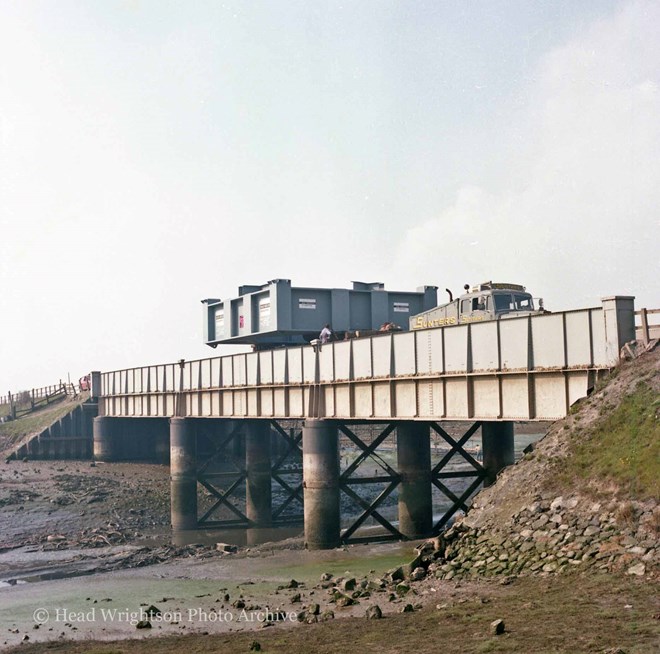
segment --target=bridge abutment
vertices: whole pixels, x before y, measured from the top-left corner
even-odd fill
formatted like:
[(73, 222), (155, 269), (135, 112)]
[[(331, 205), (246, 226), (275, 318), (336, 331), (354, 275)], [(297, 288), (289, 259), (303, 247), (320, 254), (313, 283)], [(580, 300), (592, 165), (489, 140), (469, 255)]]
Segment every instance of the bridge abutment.
[(340, 545), (340, 488), (339, 484), (340, 468), (337, 426), (333, 421), (305, 420), (302, 432), (304, 507), (304, 530), (306, 546), (310, 549), (331, 549)]
[(171, 500), (171, 522), (173, 531), (179, 531), (196, 529), (198, 525), (197, 508), (197, 438), (195, 426), (191, 419), (174, 417), (170, 419), (170, 478)]
[(246, 488), (246, 514), (249, 521), (254, 527), (266, 527), (271, 525), (272, 515), (271, 464), (271, 439), (270, 422), (261, 420), (248, 420), (246, 425), (245, 438)]
[(103, 416), (93, 418), (91, 414), (87, 416), (83, 416), (83, 420), (91, 420), (93, 436), (93, 455), (96, 460), (107, 462), (124, 461), (138, 461), (165, 464), (169, 462), (170, 437), (169, 430), (169, 420), (165, 418), (118, 418)]
[(486, 471), (484, 482), (485, 487), (492, 485), (495, 481), (498, 473), (505, 467), (515, 462), (514, 443), (514, 425), (512, 421), (492, 422), (482, 422), (481, 432), (482, 436), (483, 466)]
[(432, 505), (430, 431), (428, 423), (410, 421), (397, 424), (397, 450), (398, 468), (401, 479), (398, 501), (399, 531), (406, 537), (413, 539), (426, 537), (431, 534), (433, 514)]

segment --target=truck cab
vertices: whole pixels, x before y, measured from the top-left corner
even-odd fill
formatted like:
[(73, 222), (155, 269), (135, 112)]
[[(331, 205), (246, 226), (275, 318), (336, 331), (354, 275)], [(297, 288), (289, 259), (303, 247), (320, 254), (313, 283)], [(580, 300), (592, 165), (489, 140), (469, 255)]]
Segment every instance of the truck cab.
[(486, 282), (473, 287), (470, 291), (459, 298), (460, 303), (459, 310), (459, 322), (466, 322), (484, 320), (490, 320), (502, 317), (509, 317), (534, 312), (534, 301), (531, 295), (525, 291), (525, 287), (511, 284), (494, 284), (490, 282)]
[(465, 285), (465, 293), (458, 298), (433, 309), (411, 317), (410, 322), (411, 330), (509, 318), (532, 314), (545, 313), (541, 299), (536, 309), (533, 297), (522, 285), (505, 283), (496, 283), (489, 281), (471, 287)]

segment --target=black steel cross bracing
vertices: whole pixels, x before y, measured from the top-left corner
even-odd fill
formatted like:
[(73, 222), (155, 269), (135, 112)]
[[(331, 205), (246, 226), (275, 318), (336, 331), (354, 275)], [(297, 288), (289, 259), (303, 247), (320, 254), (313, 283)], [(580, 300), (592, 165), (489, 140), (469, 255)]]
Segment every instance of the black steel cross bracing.
[[(395, 424), (390, 424), (368, 445), (347, 427), (340, 424), (338, 428), (346, 436), (362, 451), (347, 469), (340, 474), (339, 483), (340, 489), (358, 505), (363, 509), (363, 513), (342, 533), (341, 538), (342, 542), (363, 542), (364, 538), (354, 539), (350, 538), (368, 518), (372, 517), (390, 533), (385, 536), (379, 536), (376, 540), (383, 540), (406, 539), (403, 535), (386, 519), (376, 510), (380, 504), (391, 494), (401, 481), (400, 475), (385, 461), (376, 454), (376, 449), (392, 432), (395, 428)], [(351, 488), (351, 485), (359, 485), (384, 482), (388, 484), (371, 503), (365, 500)], [(365, 477), (352, 477), (352, 475), (363, 462), (370, 457), (388, 474), (383, 476)]]
[(464, 450), (463, 446), (469, 439), (481, 426), (481, 422), (475, 422), (458, 441), (454, 440), (441, 426), (434, 422), (430, 422), (430, 426), (437, 433), (450, 445), (450, 450), (432, 470), (433, 475), (440, 471), (449, 461), (455, 453), (460, 453), (462, 457), (477, 469), (483, 468), (469, 453)]
[(276, 420), (272, 420), (270, 423), (273, 427), (285, 440), (288, 446), (287, 450), (276, 460), (272, 466), (273, 470), (279, 471), (285, 460), (293, 453), (302, 456), (302, 430), (299, 430), (297, 434), (292, 438), (279, 424)]
[[(468, 487), (458, 499), (458, 500), (440, 519), (433, 527), (433, 533), (438, 534), (443, 527), (450, 519), (461, 507), (470, 496), (478, 487), (485, 477), (485, 470), (483, 473), (479, 473), (473, 482)], [(440, 488), (438, 484), (437, 480), (433, 480), (433, 483)]]
[(351, 489), (348, 483), (340, 483), (340, 488), (359, 505), (364, 509), (364, 512), (355, 520), (353, 524), (346, 529), (341, 536), (342, 542), (350, 542), (350, 537), (361, 525), (368, 517), (372, 517), (383, 526), (386, 530), (390, 532), (395, 539), (406, 539), (392, 524), (375, 510), (392, 492), (400, 482), (400, 479), (395, 479), (389, 484), (371, 504), (366, 501)]
[(249, 522), (247, 517), (228, 500), (229, 496), (231, 496), (241, 483), (245, 481), (247, 475), (239, 475), (232, 485), (226, 490), (218, 489), (207, 481), (207, 479), (198, 477), (198, 483), (204, 487), (210, 494), (214, 496), (217, 500), (198, 521), (199, 524), (205, 523), (208, 519), (220, 506), (224, 505), (239, 518), (239, 520), (247, 526)]
[[(437, 534), (458, 510), (468, 511), (466, 502), (486, 476), (486, 472), (482, 465), (464, 449), (464, 445), (476, 432), (481, 426), (482, 422), (475, 422), (457, 441), (436, 423), (431, 422), (429, 426), (449, 444), (450, 449), (432, 469), (431, 481), (453, 504), (433, 527), (433, 533)], [(455, 478), (468, 478), (474, 476), (474, 481), (458, 496), (445, 485), (441, 480)], [(458, 454), (475, 469), (451, 472), (441, 472), (448, 463), (454, 455)]]
[[(303, 496), (302, 467), (292, 468), (283, 468), (284, 463), (292, 454), (297, 458), (302, 457), (301, 442), (302, 444), (302, 430), (298, 430), (295, 436), (292, 436), (286, 432), (276, 420), (272, 420), (270, 424), (285, 441), (287, 444), (287, 449), (274, 463), (271, 469), (272, 478), (288, 493), (286, 497), (280, 506), (272, 511), (272, 517), (273, 521), (277, 520), (292, 502), (297, 501), (303, 506)], [(282, 478), (283, 475), (291, 475), (293, 474), (300, 475), (300, 482), (294, 486), (289, 483)]]
[[(230, 433), (223, 437), (217, 443), (202, 430), (198, 431), (198, 435), (203, 436), (213, 449), (212, 454), (197, 468), (197, 482), (208, 491), (216, 500), (213, 504), (198, 520), (199, 526), (236, 526), (247, 527), (249, 523), (247, 516), (228, 499), (245, 483), (247, 476), (244, 462), (234, 456), (229, 446), (234, 439), (242, 437), (240, 429), (234, 428)], [(223, 473), (207, 473), (209, 466), (221, 456), (231, 463), (236, 470)], [(224, 506), (237, 516), (238, 520), (213, 520), (209, 519), (220, 506)], [(219, 488), (213, 483), (212, 479), (230, 479), (234, 478), (232, 483), (227, 489)]]
[(453, 501), (457, 511), (459, 509), (466, 511), (468, 507), (465, 505), (464, 500), (460, 498), (441, 482), (437, 479), (432, 479), (432, 483), (440, 490), (451, 500)]
[(217, 444), (206, 434), (202, 432), (201, 434), (213, 448), (213, 453), (206, 460), (203, 464), (198, 466), (198, 476), (203, 475), (213, 461), (217, 459), (222, 454), (231, 461), (238, 473), (245, 473), (244, 462), (234, 456), (231, 451), (226, 449), (229, 444), (236, 438), (241, 436), (241, 432), (235, 429)]
[[(230, 501), (230, 497), (246, 482), (247, 472), (244, 462), (233, 455), (232, 449), (228, 447), (234, 439), (243, 436), (240, 427), (236, 427), (231, 433), (223, 437), (217, 444), (206, 434), (201, 433), (213, 448), (213, 452), (198, 469), (198, 483), (206, 489), (216, 500), (198, 521), (201, 526), (236, 527), (249, 527), (248, 517)], [(277, 421), (273, 420), (269, 423), (287, 443), (287, 450), (278, 457), (271, 467), (272, 479), (285, 490), (287, 494), (283, 503), (271, 513), (273, 521), (282, 524), (299, 521), (302, 516), (281, 516), (287, 507), (294, 501), (298, 501), (302, 506), (303, 502), (302, 467), (284, 468), (284, 462), (293, 454), (295, 458), (301, 457), (302, 430), (293, 437), (286, 432)], [(210, 465), (221, 456), (235, 467), (235, 472), (215, 473), (205, 473)], [(211, 515), (223, 505), (237, 516), (238, 520), (210, 520)], [(214, 485), (212, 479), (234, 479), (230, 486), (225, 490)], [(297, 484), (292, 484), (284, 479), (283, 475), (300, 475), (301, 481)]]
[(341, 475), (342, 478), (347, 478), (371, 455), (377, 463), (391, 475), (397, 475), (396, 471), (393, 469), (375, 453), (376, 448), (390, 435), (395, 428), (394, 424), (389, 425), (372, 441), (371, 445), (367, 445), (356, 435), (344, 425), (339, 424), (339, 430), (361, 449), (361, 453), (355, 460)]
[(272, 473), (273, 479), (289, 493), (285, 500), (277, 509), (273, 511), (272, 516), (273, 520), (277, 519), (283, 512), (290, 503), (296, 500), (303, 506), (303, 493), (302, 495), (303, 486), (302, 482), (294, 487), (293, 487), (288, 484), (276, 474)]

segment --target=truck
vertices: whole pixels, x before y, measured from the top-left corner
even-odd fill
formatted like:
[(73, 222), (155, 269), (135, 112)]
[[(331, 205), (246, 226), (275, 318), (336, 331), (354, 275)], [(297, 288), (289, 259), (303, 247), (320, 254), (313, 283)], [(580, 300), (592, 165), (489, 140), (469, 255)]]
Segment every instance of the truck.
[(467, 283), (464, 287), (465, 293), (456, 299), (448, 288), (449, 302), (410, 317), (409, 324), (410, 330), (415, 330), (510, 318), (521, 316), (548, 313), (543, 306), (543, 300), (539, 299), (535, 308), (534, 299), (524, 286), (518, 284), (504, 283), (497, 283), (489, 281), (470, 287)]
[(533, 298), (522, 285), (486, 282), (473, 287), (465, 286), (465, 294), (454, 300), (452, 294), (448, 303), (437, 306), (437, 286), (422, 286), (413, 291), (386, 291), (382, 282), (354, 282), (351, 289), (294, 287), (289, 279), (274, 279), (264, 284), (239, 286), (237, 297), (227, 299), (211, 298), (204, 299), (204, 339), (207, 345), (214, 348), (221, 344), (246, 344), (257, 350), (307, 344), (317, 339), (324, 325), (330, 324), (335, 341), (393, 332), (447, 326), (533, 314), (545, 313), (541, 299), (536, 310)]

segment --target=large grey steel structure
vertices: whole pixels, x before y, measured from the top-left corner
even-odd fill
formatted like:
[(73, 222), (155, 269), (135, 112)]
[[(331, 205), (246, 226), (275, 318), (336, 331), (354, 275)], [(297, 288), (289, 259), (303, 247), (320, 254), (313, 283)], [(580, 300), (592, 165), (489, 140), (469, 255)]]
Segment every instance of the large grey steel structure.
[(353, 282), (353, 289), (292, 287), (289, 279), (275, 279), (263, 285), (239, 287), (238, 297), (224, 300), (210, 298), (203, 301), (206, 305), (205, 324), (205, 342), (213, 347), (219, 344), (246, 344), (265, 346), (306, 343), (317, 337), (324, 324), (330, 324), (336, 333), (363, 330), (376, 330), (384, 323), (393, 323), (402, 329), (407, 329), (410, 316), (432, 308), (437, 304), (437, 286), (424, 286), (413, 292), (385, 290), (382, 283)]
[[(573, 402), (589, 393), (599, 375), (617, 365), (621, 346), (635, 338), (634, 302), (632, 297), (608, 297), (600, 307), (382, 335), (322, 345), (292, 347), (103, 373), (92, 377), (93, 394), (98, 395), (100, 417), (94, 420), (95, 453), (109, 460), (118, 457), (114, 445), (122, 436), (113, 426), (128, 418), (169, 418), (172, 483), (172, 519), (175, 529), (206, 525), (268, 526), (286, 518), (286, 508), (304, 502), (305, 536), (310, 547), (334, 547), (342, 540), (354, 540), (356, 530), (370, 517), (380, 524), (390, 538), (418, 537), (439, 531), (456, 510), (465, 509), (467, 500), (481, 482), (489, 483), (503, 466), (513, 462), (513, 421), (553, 420), (565, 416)], [(355, 476), (358, 467), (396, 431), (397, 468), (380, 458), (380, 474)], [(349, 496), (364, 512), (342, 532), (340, 526), (340, 498)], [(340, 432), (361, 454), (343, 471), (338, 464), (338, 446)], [(383, 517), (379, 508), (394, 489), (398, 490), (399, 521), (396, 525)], [(449, 444), (450, 451), (434, 465), (428, 462), (431, 432)], [(430, 488), (438, 488), (453, 505), (434, 523)], [(477, 462), (465, 448), (466, 441), (481, 428), (484, 463)], [(214, 457), (235, 463), (235, 474), (229, 481), (208, 467)], [(368, 444), (351, 425), (382, 424), (382, 431)], [(369, 502), (355, 490), (356, 484), (385, 484), (379, 496)], [(200, 484), (216, 501), (199, 516), (196, 490)], [(451, 436), (442, 421), (465, 421), (467, 430), (460, 436)], [(461, 456), (470, 469), (456, 473), (446, 468), (453, 455)], [(285, 504), (276, 507), (271, 492), (273, 482), (286, 491)], [(469, 477), (469, 485), (458, 493), (448, 482), (455, 477)], [(245, 487), (245, 511), (231, 500), (238, 487)], [(233, 515), (218, 521), (212, 516), (220, 507)], [(287, 429), (284, 420), (303, 419), (305, 424)], [(296, 481), (285, 476), (293, 470), (303, 477)]]

